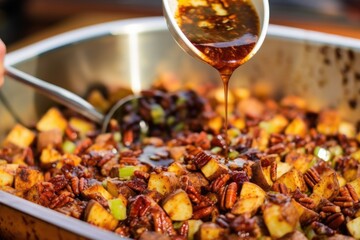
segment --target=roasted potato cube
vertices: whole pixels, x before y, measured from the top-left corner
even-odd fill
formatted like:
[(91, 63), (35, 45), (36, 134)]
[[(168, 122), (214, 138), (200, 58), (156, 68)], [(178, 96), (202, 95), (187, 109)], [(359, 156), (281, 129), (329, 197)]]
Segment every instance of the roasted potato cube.
[(331, 200), (338, 195), (340, 187), (339, 188), (339, 183), (337, 178), (337, 174), (335, 172), (331, 172), (328, 174), (322, 175), (321, 181), (317, 183), (313, 188), (313, 193), (309, 196), (318, 204), (322, 197), (323, 198)]
[(206, 222), (201, 225), (200, 228), (197, 233), (197, 238), (203, 240), (217, 240), (222, 238), (226, 232), (226, 230), (222, 228), (218, 225), (214, 223), (210, 222)]
[(268, 203), (264, 205), (263, 210), (263, 215), (265, 223), (270, 233), (271, 237), (276, 238), (280, 238), (289, 233), (294, 232), (299, 223), (299, 218), (298, 213), (296, 209), (290, 202), (287, 202), (283, 204)]
[(173, 173), (178, 177), (182, 175), (185, 175), (187, 172), (186, 168), (178, 162), (173, 162), (173, 163), (169, 165), (168, 170), (168, 171)]
[(255, 214), (259, 207), (264, 203), (266, 195), (266, 193), (262, 188), (255, 184), (249, 182), (245, 182), (242, 187), (239, 198), (233, 207), (231, 211), (234, 214), (238, 215), (242, 214), (247, 213)]
[(218, 162), (216, 159), (212, 158), (211, 159), (211, 160), (206, 163), (201, 169), (202, 172), (207, 179), (210, 180), (216, 179), (220, 175), (228, 172), (228, 168), (224, 165)]
[(341, 119), (340, 118), (338, 111), (332, 110), (325, 110), (327, 111), (322, 111), (319, 116), (319, 120), (317, 125), (317, 129), (319, 133), (321, 133), (325, 135), (334, 135), (338, 133), (339, 128)]
[(16, 172), (15, 181), (15, 189), (17, 190), (21, 190), (25, 191), (28, 190), (36, 184), (44, 179), (43, 175), (40, 171), (28, 168), (18, 168)]
[(0, 165), (0, 187), (5, 186), (13, 186), (14, 180), (16, 173), (16, 171), (19, 165), (17, 164), (3, 164), (5, 165)]
[(349, 183), (354, 189), (358, 197), (359, 195), (360, 197), (360, 177), (358, 178), (353, 181)]
[(31, 145), (33, 141), (35, 138), (35, 133), (29, 129), (25, 127), (20, 124), (16, 124), (9, 133), (5, 139), (3, 145), (12, 144), (13, 144), (19, 147), (25, 148)]
[(89, 121), (81, 118), (75, 117), (71, 117), (69, 121), (69, 125), (78, 132), (83, 139), (86, 135), (86, 134), (94, 130), (95, 129), (95, 125)]
[(179, 184), (178, 179), (174, 173), (170, 172), (162, 172), (158, 174), (155, 173), (151, 173), (150, 176), (148, 183), (148, 189), (151, 190), (155, 190), (164, 196), (172, 192), (177, 188)]
[(84, 218), (86, 222), (90, 223), (91, 224), (111, 231), (115, 229), (116, 228), (118, 224), (118, 220), (111, 215), (103, 206), (94, 200), (90, 200), (85, 210)]
[(356, 218), (350, 221), (346, 224), (348, 230), (353, 237), (357, 239), (360, 239), (360, 217), (359, 217), (357, 218)]
[(179, 189), (167, 196), (163, 203), (163, 208), (170, 218), (171, 220), (176, 221), (183, 221), (188, 220), (192, 217), (193, 211), (192, 205), (190, 200), (187, 194), (184, 190), (180, 189)]
[(296, 151), (292, 151), (288, 153), (285, 158), (285, 162), (291, 165), (302, 173), (305, 173), (309, 168), (310, 164), (312, 160), (312, 156), (310, 155), (308, 155), (302, 154)]
[(66, 128), (68, 123), (66, 119), (64, 118), (62, 114), (57, 108), (53, 107), (48, 110), (42, 117), (39, 121), (36, 126), (37, 130), (42, 132), (51, 130), (56, 129), (60, 130), (63, 133)]
[(52, 164), (58, 161), (62, 158), (62, 155), (55, 149), (50, 145), (49, 146), (42, 150), (40, 158), (41, 166), (45, 167), (49, 167)]
[(296, 135), (301, 137), (305, 137), (305, 134), (306, 136), (308, 130), (307, 127), (307, 126), (304, 120), (298, 117), (297, 117), (286, 127), (285, 132), (287, 134), (292, 135)]
[(273, 181), (271, 180), (270, 173), (270, 166), (268, 167), (262, 167), (261, 165), (261, 161), (257, 161), (251, 166), (252, 172), (252, 177), (251, 181), (255, 183), (263, 189), (267, 191), (268, 190), (270, 189), (273, 184)]
[(107, 200), (113, 199), (113, 197), (102, 185), (96, 184), (84, 190), (82, 193), (84, 196), (90, 199), (96, 199), (97, 197), (101, 197)]
[(61, 146), (62, 142), (63, 134), (59, 129), (54, 129), (52, 130), (41, 132), (38, 134), (37, 143), (37, 148), (39, 152), (46, 148), (50, 146), (57, 147)]

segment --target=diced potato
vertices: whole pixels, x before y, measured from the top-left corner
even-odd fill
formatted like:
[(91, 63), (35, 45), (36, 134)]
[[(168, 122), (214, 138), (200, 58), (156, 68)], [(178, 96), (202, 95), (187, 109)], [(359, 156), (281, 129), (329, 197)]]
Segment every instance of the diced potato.
[(227, 167), (218, 162), (216, 159), (212, 158), (211, 159), (211, 160), (206, 163), (205, 166), (202, 167), (201, 170), (204, 175), (208, 180), (212, 180), (215, 179), (222, 174), (227, 173), (228, 171)]
[(179, 184), (178, 179), (175, 174), (176, 173), (168, 172), (162, 172), (158, 174), (154, 173), (151, 173), (150, 176), (148, 183), (148, 189), (151, 190), (155, 190), (165, 196), (166, 195), (172, 192), (177, 188)]
[(118, 224), (118, 220), (114, 217), (100, 204), (94, 200), (90, 200), (85, 210), (85, 214), (84, 215), (85, 221), (91, 224), (111, 231), (115, 229), (116, 228)]
[(186, 151), (186, 148), (182, 146), (174, 146), (170, 148), (169, 149), (170, 156), (173, 160), (174, 158), (174, 161), (178, 162), (179, 160), (179, 162), (183, 161)]
[(296, 169), (300, 171), (301, 173), (305, 173), (309, 168), (310, 164), (312, 161), (312, 157), (309, 155), (302, 154), (297, 152), (298, 151), (292, 151), (288, 153), (285, 158), (285, 162), (290, 164), (291, 165)]
[(189, 220), (188, 221), (189, 228), (188, 235), (188, 240), (194, 240), (194, 237), (196, 233), (197, 233), (200, 228), (200, 227), (203, 223), (203, 221), (199, 220), (195, 220), (191, 219)]
[(299, 219), (300, 222), (302, 226), (306, 226), (310, 224), (313, 221), (317, 219), (319, 219), (319, 214), (305, 207), (293, 199), (292, 198), (291, 203), (296, 209), (300, 218)]
[(179, 189), (169, 195), (164, 201), (163, 206), (163, 208), (170, 218), (171, 220), (176, 221), (183, 221), (188, 220), (192, 217), (193, 211), (192, 205), (190, 200), (187, 194), (184, 190), (180, 189)]
[(62, 133), (66, 129), (67, 125), (68, 124), (66, 119), (64, 118), (62, 114), (57, 108), (53, 107), (54, 108), (50, 108), (42, 117), (37, 124), (36, 127), (38, 131), (49, 131), (55, 129), (57, 129), (61, 131)]
[(110, 105), (109, 101), (106, 100), (99, 90), (93, 90), (89, 95), (87, 98), (88, 102), (94, 106), (97, 109), (102, 112), (106, 112), (109, 109)]
[(261, 161), (256, 161), (251, 167), (253, 175), (251, 181), (255, 183), (263, 189), (267, 191), (268, 190), (270, 189), (273, 184), (273, 181), (271, 180), (270, 173), (270, 166), (266, 167), (262, 167), (261, 165)]
[(279, 238), (285, 235), (294, 231), (299, 223), (299, 218), (298, 213), (295, 207), (289, 202), (283, 204), (267, 203), (263, 208), (263, 214), (265, 223), (270, 233), (271, 237), (275, 238)]
[(341, 123), (340, 121), (339, 129), (339, 133), (344, 135), (349, 138), (354, 138), (356, 134), (356, 128), (354, 124), (348, 122), (342, 121)]
[(76, 117), (72, 117), (71, 119), (70, 117), (69, 124), (70, 126), (77, 131), (78, 131), (81, 137), (85, 137), (87, 133), (88, 133), (94, 130), (95, 129), (95, 125), (89, 121)]
[(3, 145), (6, 145), (10, 143), (23, 148), (30, 146), (35, 138), (35, 133), (29, 129), (25, 127), (20, 124), (16, 124), (12, 129), (5, 139)]
[(346, 224), (348, 230), (353, 237), (357, 239), (360, 239), (360, 217), (359, 217), (357, 218), (356, 218), (350, 221)]
[(41, 132), (39, 133), (37, 139), (37, 147), (38, 151), (42, 151), (45, 148), (51, 146), (57, 147), (61, 146), (63, 135), (63, 133), (58, 129), (54, 129), (52, 130)]
[(255, 214), (259, 207), (264, 203), (266, 195), (266, 192), (261, 188), (257, 185), (249, 182), (245, 182), (242, 187), (239, 198), (233, 207), (231, 211), (234, 214), (238, 215), (242, 214), (247, 213)]
[(301, 192), (305, 192), (307, 191), (307, 187), (303, 177), (303, 174), (299, 171), (297, 169), (293, 168), (288, 172), (283, 175), (279, 178), (278, 178), (276, 182), (285, 184), (286, 187), (292, 192), (293, 192), (298, 188)]
[(276, 115), (271, 119), (268, 121), (264, 121), (259, 124), (260, 128), (264, 129), (268, 134), (276, 133), (280, 133), (288, 124), (288, 120), (282, 115), (278, 114), (279, 115)]
[(214, 223), (210, 222), (206, 222), (201, 225), (199, 230), (198, 230), (196, 239), (207, 240), (216, 240), (221, 239), (221, 238), (226, 232), (226, 230), (222, 228), (218, 225)]
[(24, 190), (24, 191), (28, 190), (37, 183), (41, 181), (43, 181), (44, 178), (42, 173), (40, 171), (28, 168), (18, 168), (16, 172), (15, 181), (15, 189), (18, 190)]
[(84, 190), (82, 193), (85, 197), (92, 199), (96, 199), (96, 197), (100, 196), (107, 200), (113, 199), (113, 197), (102, 185), (96, 184)]
[(188, 172), (187, 171), (183, 165), (182, 165), (178, 162), (173, 162), (173, 163), (169, 165), (168, 170), (168, 171), (173, 173), (178, 177), (182, 175), (184, 175)]
[(357, 195), (360, 196), (360, 177), (358, 178), (353, 181), (349, 183), (354, 189)]
[(317, 129), (319, 133), (321, 133), (325, 135), (334, 135), (338, 133), (340, 122), (341, 120), (338, 111), (332, 110), (326, 110), (328, 111), (324, 111), (319, 114), (319, 120), (317, 125)]
[(14, 176), (9, 173), (5, 171), (0, 169), (0, 187), (5, 186), (12, 186), (14, 181)]

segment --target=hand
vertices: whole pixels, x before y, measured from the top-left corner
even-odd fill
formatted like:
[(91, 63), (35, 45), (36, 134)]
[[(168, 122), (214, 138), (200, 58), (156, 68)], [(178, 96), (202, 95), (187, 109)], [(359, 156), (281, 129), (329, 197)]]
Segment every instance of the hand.
[(4, 43), (3, 43), (1, 39), (0, 40), (0, 87), (1, 87), (4, 81), (4, 59), (6, 51), (6, 47)]

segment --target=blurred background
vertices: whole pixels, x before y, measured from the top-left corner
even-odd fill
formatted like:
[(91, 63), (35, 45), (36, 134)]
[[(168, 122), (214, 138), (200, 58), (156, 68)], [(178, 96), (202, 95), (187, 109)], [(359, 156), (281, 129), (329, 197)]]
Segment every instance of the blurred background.
[[(9, 51), (17, 48), (56, 34), (80, 27), (103, 22), (120, 19), (147, 16), (155, 16), (162, 15), (161, 0), (0, 0), (0, 37), (8, 46)], [(360, 38), (360, 0), (269, 0), (271, 12), (271, 23), (297, 27), (338, 34), (356, 38)]]

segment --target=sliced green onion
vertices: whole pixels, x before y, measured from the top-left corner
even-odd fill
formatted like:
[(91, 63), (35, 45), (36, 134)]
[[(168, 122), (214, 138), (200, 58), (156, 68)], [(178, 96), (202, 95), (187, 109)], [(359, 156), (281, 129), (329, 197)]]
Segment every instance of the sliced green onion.
[(76, 144), (69, 140), (66, 140), (62, 145), (62, 149), (64, 153), (70, 153), (70, 154), (74, 153), (74, 152), (76, 148)]
[(108, 201), (109, 206), (111, 214), (114, 215), (112, 216), (118, 220), (125, 220), (127, 217), (126, 207), (123, 201), (122, 200), (117, 198), (118, 199), (112, 199)]
[(122, 179), (130, 179), (134, 174), (134, 170), (135, 172), (136, 168), (135, 166), (126, 166), (119, 168), (119, 178)]
[(230, 160), (233, 160), (237, 158), (238, 156), (239, 158), (240, 153), (234, 150), (230, 151), (232, 152), (229, 152), (228, 156)]
[(331, 157), (331, 152), (324, 148), (317, 146), (314, 151), (314, 155), (321, 159), (325, 161), (329, 161), (330, 160), (332, 156)]

